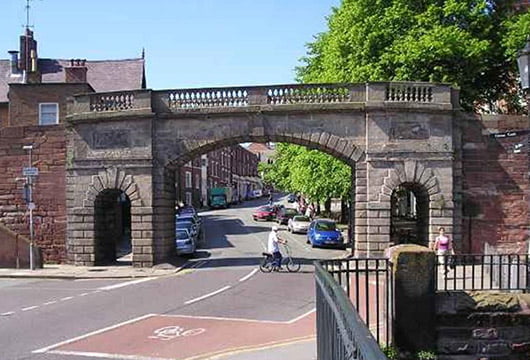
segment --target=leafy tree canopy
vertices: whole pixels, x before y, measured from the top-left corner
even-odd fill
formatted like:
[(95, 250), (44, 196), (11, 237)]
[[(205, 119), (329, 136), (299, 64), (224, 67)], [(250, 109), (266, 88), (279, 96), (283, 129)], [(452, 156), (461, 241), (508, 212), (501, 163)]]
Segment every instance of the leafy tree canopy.
[(347, 165), (329, 155), (316, 150), (311, 150), (302, 146), (279, 143), (276, 148), (276, 153), (271, 164), (260, 164), (260, 169), (263, 173), (265, 182), (273, 185), (279, 189), (286, 191), (303, 194), (312, 201), (322, 202), (333, 197), (341, 198), (347, 196), (351, 185), (351, 168)]
[(317, 35), (312, 43), (308, 44), (308, 53), (297, 70), (298, 80), (305, 83), (324, 82), (408, 81), (424, 81), (449, 83), (460, 88), (462, 104), (468, 111), (479, 105), (491, 104), (500, 99), (508, 100), (511, 110), (517, 110), (519, 102), (512, 92), (517, 91), (515, 58), (517, 51), (523, 47), (526, 36), (530, 33), (530, 18), (527, 13), (517, 14), (513, 8), (513, 0), (343, 0), (342, 4), (333, 10), (328, 19), (328, 30)]

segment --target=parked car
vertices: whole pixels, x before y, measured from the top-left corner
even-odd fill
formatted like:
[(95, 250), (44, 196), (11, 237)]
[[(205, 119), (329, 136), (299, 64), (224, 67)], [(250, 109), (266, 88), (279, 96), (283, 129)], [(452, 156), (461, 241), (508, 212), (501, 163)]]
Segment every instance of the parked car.
[(276, 221), (280, 224), (287, 224), (290, 218), (291, 220), (295, 215), (300, 215), (296, 209), (284, 207), (279, 209), (276, 215)]
[(288, 227), (287, 225), (288, 231), (289, 231), (293, 233), (307, 233), (311, 220), (308, 216), (302, 215), (297, 215), (293, 217), (294, 218), (288, 220)]
[(188, 231), (195, 241), (196, 241), (199, 235), (199, 231), (196, 225), (194, 224), (190, 221), (182, 221), (182, 220), (176, 222), (176, 229), (179, 230), (183, 229), (184, 230)]
[(297, 196), (294, 194), (289, 194), (287, 197), (287, 202), (292, 203), (296, 202), (297, 200)]
[(196, 243), (192, 235), (187, 230), (183, 229), (176, 229), (176, 249), (177, 255), (194, 255), (196, 248)]
[(262, 220), (272, 220), (275, 218), (276, 212), (274, 207), (270, 206), (260, 206), (253, 212), (252, 216), (255, 221)]
[(190, 221), (194, 223), (199, 229), (200, 230), (201, 225), (202, 227), (202, 221), (201, 217), (196, 214), (190, 213), (182, 213), (178, 215), (177, 216), (177, 220), (180, 221)]
[(326, 219), (318, 219), (311, 222), (307, 232), (307, 243), (313, 247), (317, 246), (344, 247), (344, 240), (340, 230), (337, 229), (335, 221)]
[(252, 193), (253, 198), (261, 198), (263, 195), (263, 193), (261, 189), (255, 189), (257, 190), (253, 190), (253, 195)]

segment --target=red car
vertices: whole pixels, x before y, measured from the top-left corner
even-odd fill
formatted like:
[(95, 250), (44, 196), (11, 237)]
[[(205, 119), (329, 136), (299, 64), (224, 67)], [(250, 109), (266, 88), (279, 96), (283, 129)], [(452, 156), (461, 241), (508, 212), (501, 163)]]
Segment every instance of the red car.
[(276, 215), (276, 213), (275, 209), (271, 206), (262, 206), (258, 208), (257, 208), (252, 215), (252, 216), (255, 221), (262, 220), (271, 220), (275, 219)]

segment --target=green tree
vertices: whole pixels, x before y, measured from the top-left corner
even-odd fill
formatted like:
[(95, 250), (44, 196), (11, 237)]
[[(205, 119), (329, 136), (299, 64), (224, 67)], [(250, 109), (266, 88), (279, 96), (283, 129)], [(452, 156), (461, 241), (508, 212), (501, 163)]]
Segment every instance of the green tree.
[(323, 202), (331, 198), (343, 198), (347, 197), (351, 184), (351, 167), (334, 158), (331, 156), (319, 151), (306, 148), (302, 146), (281, 143), (276, 146), (276, 154), (274, 155), (272, 164), (261, 164), (260, 169), (263, 173), (265, 182), (273, 185), (277, 188), (286, 191), (299, 193), (303, 194), (312, 201)]
[(333, 10), (328, 19), (328, 30), (317, 35), (312, 43), (308, 44), (308, 53), (297, 70), (297, 79), (303, 83), (326, 82), (405, 81), (424, 81), (449, 83), (460, 88), (462, 106), (469, 110), (485, 104), (493, 105), (497, 100), (505, 99), (516, 109), (517, 99), (513, 97), (515, 82), (515, 68), (514, 55), (528, 33), (528, 15), (515, 14), (512, 0), (343, 0), (342, 4)]

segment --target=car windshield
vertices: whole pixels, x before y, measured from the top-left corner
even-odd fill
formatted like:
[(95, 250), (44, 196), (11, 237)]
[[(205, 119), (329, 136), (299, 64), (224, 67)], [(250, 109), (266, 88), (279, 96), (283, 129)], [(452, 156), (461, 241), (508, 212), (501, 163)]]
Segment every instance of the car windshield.
[(184, 240), (189, 239), (189, 236), (187, 231), (177, 231), (176, 234), (176, 239), (179, 240)]
[(317, 230), (326, 231), (332, 231), (336, 229), (336, 227), (335, 223), (327, 221), (316, 222), (316, 228)]
[(257, 210), (261, 211), (266, 212), (271, 212), (273, 211), (272, 207), (264, 206), (265, 207), (261, 207)]
[(285, 214), (288, 215), (294, 215), (298, 213), (296, 209), (288, 208), (285, 209)]
[(191, 229), (193, 226), (194, 225), (190, 222), (177, 222), (176, 226), (177, 228), (186, 229)]
[(309, 222), (311, 221), (309, 217), (305, 216), (295, 216), (293, 219), (293, 221), (300, 222)]

